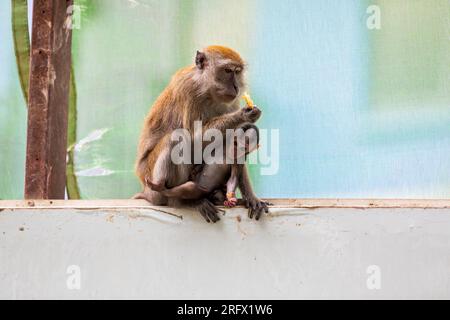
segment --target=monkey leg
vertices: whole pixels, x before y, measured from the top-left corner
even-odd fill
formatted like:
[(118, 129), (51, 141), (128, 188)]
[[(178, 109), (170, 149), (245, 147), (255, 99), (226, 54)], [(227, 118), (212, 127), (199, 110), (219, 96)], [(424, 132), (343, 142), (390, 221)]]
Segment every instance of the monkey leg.
[(132, 198), (132, 199), (137, 200), (143, 199), (141, 200), (147, 200), (145, 194), (142, 192), (135, 194)]
[(161, 191), (161, 195), (162, 194), (167, 197), (172, 198), (178, 198), (186, 200), (194, 200), (199, 199), (202, 197), (206, 196), (207, 192), (203, 190), (199, 188), (198, 188), (197, 184), (192, 181), (188, 181), (188, 182), (170, 189), (168, 189)]
[(223, 187), (228, 179), (231, 171), (231, 166), (226, 164), (208, 164), (204, 165), (203, 169), (196, 178), (196, 182), (199, 188), (203, 190), (209, 194), (218, 189)]
[(226, 200), (226, 196), (224, 190), (220, 189), (216, 189), (209, 195), (208, 199), (213, 203), (216, 205), (223, 205), (224, 201)]
[(173, 163), (171, 157), (172, 143), (170, 139), (170, 134), (167, 134), (164, 138), (160, 140), (154, 149), (149, 155), (147, 161), (147, 167), (143, 176), (142, 179), (144, 186), (154, 192), (161, 192), (171, 187), (177, 186), (186, 182), (189, 180), (189, 174), (192, 169), (192, 165), (188, 164), (177, 164)]
[(165, 182), (154, 183), (147, 178), (145, 179), (145, 183), (151, 190), (159, 192), (166, 191), (167, 189), (165, 183)]
[[(197, 191), (199, 196), (198, 195), (197, 199), (184, 199), (176, 197), (173, 198), (169, 197), (167, 198), (169, 202), (169, 206), (188, 206), (193, 208), (197, 210), (202, 216), (206, 222), (211, 223), (209, 222), (215, 223), (220, 220), (219, 216), (219, 212), (224, 210), (218, 209), (208, 198), (208, 194), (210, 193), (196, 186)], [(191, 188), (193, 183), (188, 183), (189, 188)], [(185, 197), (189, 198), (189, 196)]]
[(167, 197), (163, 196), (161, 193), (154, 191), (147, 187), (145, 187), (143, 192), (137, 194), (132, 198), (135, 199), (140, 199), (148, 201), (150, 204), (160, 206), (167, 205), (168, 201), (167, 202)]
[(208, 188), (203, 188), (193, 181), (189, 181), (179, 186), (161, 191), (161, 194), (165, 196), (170, 199), (181, 199), (187, 201), (195, 208), (196, 208), (203, 217), (208, 223), (212, 222), (214, 223), (220, 220), (218, 213), (219, 213), (219, 209), (215, 207), (215, 205), (207, 198), (208, 194), (214, 193)]
[(150, 180), (153, 184), (153, 191), (160, 191), (166, 188), (167, 181), (169, 178), (172, 162), (171, 163), (170, 152), (171, 151), (170, 144), (169, 135), (166, 135), (164, 139), (159, 143), (155, 149), (159, 154), (155, 157), (153, 154), (150, 160), (154, 163), (153, 169), (151, 171), (151, 179), (147, 176), (145, 180), (147, 184)]

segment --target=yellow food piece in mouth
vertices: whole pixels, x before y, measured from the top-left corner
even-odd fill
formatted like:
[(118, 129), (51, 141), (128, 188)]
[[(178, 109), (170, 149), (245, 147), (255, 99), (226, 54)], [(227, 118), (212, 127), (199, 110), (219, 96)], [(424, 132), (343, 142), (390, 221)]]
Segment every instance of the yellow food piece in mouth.
[(242, 98), (243, 98), (249, 108), (254, 108), (254, 106), (255, 106), (253, 101), (248, 93), (245, 93)]

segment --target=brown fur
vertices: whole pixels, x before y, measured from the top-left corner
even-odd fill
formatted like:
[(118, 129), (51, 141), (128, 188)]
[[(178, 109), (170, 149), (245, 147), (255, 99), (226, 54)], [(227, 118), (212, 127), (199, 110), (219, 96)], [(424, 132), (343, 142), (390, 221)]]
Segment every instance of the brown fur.
[[(136, 172), (141, 181), (144, 182), (145, 175), (151, 173), (151, 169), (148, 168), (156, 159), (162, 148), (156, 149), (154, 157), (148, 157), (156, 145), (158, 141), (168, 133), (179, 128), (187, 128), (192, 134), (194, 121), (199, 120), (206, 121), (210, 119), (239, 109), (239, 102), (237, 99), (232, 105), (221, 105), (217, 106), (205, 92), (201, 82), (195, 80), (196, 72), (196, 67), (192, 65), (179, 70), (172, 78), (168, 86), (156, 100), (145, 120), (138, 147), (138, 155), (136, 167)], [(242, 59), (239, 54), (228, 48), (217, 46), (210, 46), (205, 49), (205, 52), (219, 55), (230, 59), (234, 58), (238, 63), (243, 64)], [(210, 125), (204, 128), (206, 128), (218, 125), (218, 119), (214, 119), (215, 125)]]
[(223, 46), (213, 45), (208, 47), (205, 50), (205, 52), (216, 54), (226, 59), (229, 59), (234, 61), (240, 64), (244, 65), (244, 61), (238, 53), (231, 49)]
[[(189, 66), (178, 71), (172, 78), (168, 86), (156, 100), (145, 120), (138, 147), (136, 167), (136, 173), (144, 187), (144, 192), (137, 196), (146, 199), (154, 204), (161, 204), (168, 201), (158, 193), (150, 189), (146, 182), (148, 180), (166, 183), (170, 187), (176, 186), (188, 181), (192, 165), (175, 165), (168, 160), (164, 159), (163, 155), (167, 155), (171, 148), (170, 135), (176, 129), (185, 128), (193, 135), (194, 121), (203, 120), (203, 130), (213, 128), (223, 131), (227, 129), (233, 129), (245, 122), (255, 122), (259, 117), (261, 112), (257, 109), (249, 111), (240, 108), (239, 100), (245, 88), (245, 82), (242, 74), (235, 74), (233, 84), (239, 88), (238, 95), (231, 101), (220, 100), (215, 92), (222, 88), (217, 76), (216, 76), (221, 64), (231, 65), (237, 68), (244, 69), (244, 62), (238, 53), (229, 48), (218, 46), (210, 46), (203, 50), (207, 60), (206, 68), (199, 68), (195, 65)], [(243, 196), (259, 201), (254, 195), (247, 174), (245, 169), (241, 182), (247, 184), (241, 188), (247, 192)], [(224, 84), (225, 90), (232, 86)], [(155, 171), (155, 165), (158, 165), (158, 172)]]

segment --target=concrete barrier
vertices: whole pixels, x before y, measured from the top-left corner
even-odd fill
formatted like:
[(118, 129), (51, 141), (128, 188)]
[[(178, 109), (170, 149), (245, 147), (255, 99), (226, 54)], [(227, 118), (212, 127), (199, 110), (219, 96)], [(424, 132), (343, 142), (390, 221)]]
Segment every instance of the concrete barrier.
[(86, 207), (82, 202), (44, 202), (36, 203), (0, 201), (0, 299), (39, 298), (60, 298), (67, 299), (96, 298), (205, 299), (220, 298), (245, 299), (366, 298), (371, 299), (404, 298), (450, 298), (450, 209), (445, 206), (416, 208), (396, 207), (364, 208), (313, 206), (307, 207), (289, 206), (272, 208), (271, 213), (259, 222), (249, 220), (243, 208), (227, 210), (219, 223), (213, 225), (205, 223), (199, 215), (192, 211), (157, 207), (148, 207), (139, 202), (105, 205), (92, 203)]

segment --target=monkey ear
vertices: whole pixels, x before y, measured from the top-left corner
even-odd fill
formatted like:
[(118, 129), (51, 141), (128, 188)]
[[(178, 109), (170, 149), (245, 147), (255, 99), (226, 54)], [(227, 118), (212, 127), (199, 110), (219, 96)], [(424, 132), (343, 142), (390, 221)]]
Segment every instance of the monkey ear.
[(205, 67), (206, 63), (206, 56), (203, 52), (197, 51), (196, 58), (195, 57), (195, 62), (197, 67), (202, 70)]

